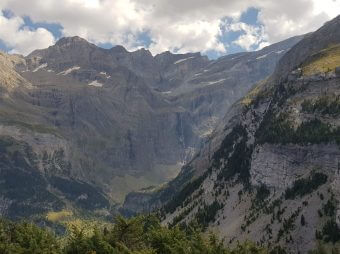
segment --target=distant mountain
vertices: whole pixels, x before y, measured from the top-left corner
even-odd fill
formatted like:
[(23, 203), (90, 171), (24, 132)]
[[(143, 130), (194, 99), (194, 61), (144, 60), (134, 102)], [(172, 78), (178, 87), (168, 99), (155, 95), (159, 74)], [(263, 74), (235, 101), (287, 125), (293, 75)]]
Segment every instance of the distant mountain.
[[(340, 195), (340, 119), (340, 15), (313, 33), (309, 34), (288, 51), (280, 60), (273, 74), (265, 80), (260, 82), (244, 97), (234, 104), (214, 131), (210, 139), (193, 160), (184, 166), (179, 176), (168, 184), (159, 189), (130, 194), (126, 199), (125, 209), (150, 209), (162, 206), (161, 212), (164, 224), (173, 225), (187, 223), (196, 219), (200, 225), (220, 233), (230, 244), (248, 239), (273, 248), (278, 245), (285, 246), (292, 253), (305, 253), (316, 246), (318, 241), (330, 244), (340, 240), (340, 209), (339, 205)], [(137, 206), (137, 199), (144, 198)]]
[(145, 48), (130, 53), (121, 46), (105, 49), (96, 46), (79, 37), (61, 38), (55, 45), (46, 49), (36, 50), (26, 57), (0, 54), (0, 88), (2, 92), (0, 100), (0, 179), (0, 214), (12, 218), (27, 217), (53, 210), (76, 209), (103, 215), (112, 213), (128, 192), (163, 183), (175, 177), (183, 164), (191, 160), (193, 155), (209, 137), (220, 118), (226, 113), (230, 105), (240, 98), (258, 81), (271, 74), (276, 63), (287, 50), (303, 37), (296, 37), (268, 47), (260, 51), (231, 55), (212, 61), (199, 53), (177, 54), (166, 52), (154, 57)]

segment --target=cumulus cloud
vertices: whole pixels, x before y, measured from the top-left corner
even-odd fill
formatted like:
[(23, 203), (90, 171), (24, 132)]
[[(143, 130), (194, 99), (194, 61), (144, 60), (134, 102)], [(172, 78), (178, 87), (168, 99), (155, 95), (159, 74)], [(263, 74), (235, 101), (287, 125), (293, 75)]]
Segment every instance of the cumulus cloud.
[[(241, 22), (237, 22), (226, 25), (226, 30), (227, 32), (232, 31), (241, 31), (243, 32), (233, 43), (248, 51), (257, 49), (259, 47), (263, 47), (267, 45), (268, 45), (267, 38), (267, 36), (264, 31), (264, 27), (260, 25), (260, 26), (249, 25)], [(256, 46), (256, 48), (253, 47)]]
[[(146, 34), (150, 36), (151, 43), (147, 46), (154, 54), (166, 50), (177, 52), (198, 51), (213, 51), (222, 53), (226, 52), (228, 45), (221, 40), (221, 34), (227, 29), (231, 31), (242, 31), (241, 36), (233, 43), (247, 50), (251, 50), (257, 47), (262, 47), (294, 35), (303, 34), (315, 30), (326, 21), (340, 13), (340, 0), (288, 0), (284, 1), (268, 0), (171, 0), (50, 0), (46, 1), (32, 0), (1, 0), (0, 9), (9, 9), (16, 15), (19, 20), (24, 16), (28, 16), (35, 22), (59, 23), (62, 27), (62, 35), (67, 36), (78, 35), (95, 43), (102, 43), (121, 44), (131, 50), (145, 45), (140, 39), (141, 34)], [(257, 26), (241, 23), (240, 16), (250, 7), (257, 8), (259, 13)], [(39, 29), (32, 31), (23, 28), (21, 23), (15, 30), (17, 34), (21, 33), (22, 37), (33, 38), (33, 35), (48, 38), (48, 31)], [(6, 40), (16, 51), (22, 51), (23, 47), (14, 42), (16, 38)], [(223, 19), (230, 17), (231, 22), (225, 29)], [(0, 39), (7, 35), (0, 34)]]
[(25, 26), (24, 20), (20, 17), (15, 17), (7, 18), (1, 14), (0, 17), (0, 38), (5, 45), (9, 48), (12, 48), (11, 53), (27, 54), (38, 48), (46, 48), (54, 43), (54, 37), (50, 32), (43, 28), (39, 28), (35, 30), (29, 28)]

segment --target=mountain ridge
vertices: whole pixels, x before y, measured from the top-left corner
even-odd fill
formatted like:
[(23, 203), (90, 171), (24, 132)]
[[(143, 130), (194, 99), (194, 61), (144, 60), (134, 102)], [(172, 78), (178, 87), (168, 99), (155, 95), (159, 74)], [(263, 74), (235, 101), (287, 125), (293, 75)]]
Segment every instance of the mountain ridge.
[[(340, 129), (338, 120), (339, 76), (337, 69), (340, 64), (338, 46), (340, 38), (338, 27), (339, 16), (312, 34), (308, 35), (289, 50), (281, 59), (272, 76), (258, 83), (246, 96), (235, 103), (214, 130), (209, 140), (190, 162), (183, 167), (179, 176), (161, 189), (145, 193), (134, 193), (127, 196), (125, 208), (131, 211), (138, 209), (146, 211), (161, 207), (160, 212), (164, 224), (171, 226), (188, 224), (194, 220), (206, 228), (219, 232), (224, 239), (231, 244), (248, 239), (273, 248), (277, 245), (286, 246), (292, 253), (305, 253), (316, 246), (318, 241), (329, 243), (331, 239), (339, 240), (336, 233), (339, 229), (339, 162), (340, 154), (338, 134)], [(317, 69), (313, 72), (309, 71), (311, 65)], [(330, 66), (317, 66), (319, 62)], [(141, 198), (141, 204), (136, 203)]]
[[(25, 85), (16, 85), (7, 98), (3, 94), (1, 98), (0, 125), (1, 129), (0, 136), (3, 155), (1, 163), (6, 166), (0, 173), (3, 180), (0, 184), (2, 191), (0, 206), (2, 214), (15, 219), (64, 209), (84, 211), (97, 215), (112, 216), (128, 192), (163, 183), (175, 177), (182, 165), (191, 159), (193, 155), (209, 137), (213, 128), (230, 105), (239, 98), (251, 87), (253, 82), (263, 79), (270, 73), (283, 52), (296, 43), (301, 37), (293, 38), (277, 45), (272, 49), (268, 48), (258, 52), (226, 57), (217, 61), (211, 61), (198, 53), (179, 55), (164, 54), (153, 57), (148, 51), (126, 52), (121, 47), (105, 50), (76, 37), (63, 39), (56, 44), (46, 49), (35, 51), (26, 57), (10, 60), (9, 67), (12, 73), (23, 81)], [(11, 184), (16, 177), (27, 178), (27, 185)], [(30, 200), (16, 198), (23, 192), (30, 193)], [(26, 213), (18, 213), (17, 206)], [(242, 72), (242, 78), (236, 78)]]

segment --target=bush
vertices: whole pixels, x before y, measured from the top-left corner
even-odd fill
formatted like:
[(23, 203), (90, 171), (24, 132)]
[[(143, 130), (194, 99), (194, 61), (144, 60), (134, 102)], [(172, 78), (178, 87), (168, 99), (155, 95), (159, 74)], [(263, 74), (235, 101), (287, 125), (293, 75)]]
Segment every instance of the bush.
[(48, 231), (40, 228), (28, 222), (16, 223), (0, 220), (0, 253), (9, 254), (15, 253), (22, 254), (26, 253), (45, 254), (56, 254), (61, 253), (61, 248), (54, 235)]
[(332, 95), (328, 96), (321, 96), (318, 98), (314, 100), (304, 100), (302, 104), (301, 103), (302, 111), (304, 112), (314, 114), (314, 113), (327, 114), (332, 116), (336, 116), (339, 115), (340, 111), (340, 96), (338, 95)]
[(289, 121), (289, 114), (284, 113), (276, 117), (272, 115), (267, 116), (256, 133), (257, 142), (261, 144), (265, 143), (282, 144), (289, 144), (287, 143), (304, 145), (311, 144), (315, 144), (335, 142), (339, 144), (340, 142), (340, 128), (333, 128), (328, 124), (323, 122), (318, 119), (314, 119), (307, 122), (303, 122), (296, 130), (293, 128), (293, 124)]
[(204, 204), (203, 208), (199, 208), (197, 213), (196, 215), (196, 219), (199, 224), (202, 225), (203, 228), (206, 228), (209, 224), (209, 223), (214, 221), (215, 218), (218, 211), (222, 208), (223, 208), (223, 204), (220, 204), (216, 199), (212, 204), (208, 205)]
[(325, 242), (330, 242), (334, 243), (340, 240), (340, 230), (338, 226), (335, 221), (331, 220), (330, 220), (328, 221), (327, 221), (322, 230), (322, 232), (323, 238)]
[(302, 197), (303, 196), (307, 194), (311, 193), (316, 190), (320, 186), (326, 183), (328, 176), (322, 173), (313, 173), (309, 178), (305, 179), (299, 179), (294, 182), (292, 187), (288, 188), (285, 192), (285, 198), (288, 199), (294, 199), (298, 196)]

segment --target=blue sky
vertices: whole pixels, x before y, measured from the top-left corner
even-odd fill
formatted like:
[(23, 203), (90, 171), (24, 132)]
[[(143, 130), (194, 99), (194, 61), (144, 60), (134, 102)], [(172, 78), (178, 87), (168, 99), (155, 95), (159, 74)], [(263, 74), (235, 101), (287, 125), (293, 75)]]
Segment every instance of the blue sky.
[(177, 53), (194, 52), (199, 51), (213, 58), (228, 54), (259, 49), (265, 46), (295, 35), (299, 35), (315, 30), (327, 21), (340, 13), (340, 0), (288, 0), (284, 1), (268, 0), (185, 0), (129, 0), (50, 0), (43, 3), (38, 0), (1, 0), (0, 5), (0, 49), (12, 53), (27, 54), (38, 48), (45, 48), (53, 44), (61, 37), (78, 35), (101, 47), (110, 48), (115, 45), (122, 45), (129, 50), (135, 50), (142, 47), (149, 49), (154, 55), (167, 50)]

